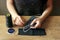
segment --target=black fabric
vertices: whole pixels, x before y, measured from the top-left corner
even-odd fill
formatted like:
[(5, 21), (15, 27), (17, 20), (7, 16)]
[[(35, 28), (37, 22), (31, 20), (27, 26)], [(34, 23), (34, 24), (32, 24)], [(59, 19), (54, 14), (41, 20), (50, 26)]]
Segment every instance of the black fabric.
[(39, 36), (46, 35), (45, 29), (41, 28), (31, 29), (29, 31), (25, 32), (23, 32), (23, 29), (19, 28), (18, 33), (18, 35), (28, 35), (35, 36)]
[[(24, 26), (23, 28), (19, 28), (18, 33), (20, 35), (46, 35), (45, 29), (41, 28), (31, 29), (30, 27), (30, 23), (37, 17), (33, 16), (27, 21), (27, 22)], [(33, 24), (34, 27), (35, 24), (37, 23)], [(27, 27), (27, 25), (28, 25), (28, 26)], [(28, 31), (27, 32), (27, 30), (28, 30)]]
[(30, 27), (35, 25), (37, 23), (35, 23), (32, 25), (30, 25), (32, 21), (37, 17), (33, 16), (25, 23), (25, 24), (23, 28), (23, 29), (26, 33), (27, 30), (30, 30)]
[(26, 22), (24, 26), (28, 25), (29, 24), (36, 18), (38, 17), (32, 16), (31, 16), (27, 22)]
[(14, 0), (14, 4), (15, 8), (19, 15), (35, 15), (40, 14), (41, 15), (43, 11), (44, 5), (46, 4), (47, 0)]

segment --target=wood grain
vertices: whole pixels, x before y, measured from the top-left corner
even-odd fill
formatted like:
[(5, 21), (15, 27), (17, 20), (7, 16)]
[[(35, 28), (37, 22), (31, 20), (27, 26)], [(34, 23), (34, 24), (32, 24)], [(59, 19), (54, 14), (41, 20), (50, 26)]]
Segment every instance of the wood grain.
[[(13, 34), (9, 34), (7, 31), (8, 29), (6, 25), (6, 20), (4, 15), (0, 15), (0, 40), (60, 40), (60, 16), (49, 16), (44, 22), (42, 26), (43, 27), (47, 30), (46, 31), (47, 35), (45, 36), (26, 36), (18, 35), (18, 28), (20, 28), (16, 26), (14, 27), (15, 31)], [(28, 18), (30, 17), (25, 16), (25, 18), (29, 19)]]

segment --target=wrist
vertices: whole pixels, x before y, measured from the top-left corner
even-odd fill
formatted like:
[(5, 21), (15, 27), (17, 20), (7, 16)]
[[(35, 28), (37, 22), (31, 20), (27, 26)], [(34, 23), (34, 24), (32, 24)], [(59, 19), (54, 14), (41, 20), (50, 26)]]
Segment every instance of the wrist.
[(39, 18), (39, 19), (42, 23), (44, 20), (44, 18), (40, 17)]
[(16, 14), (11, 14), (12, 18), (14, 19), (19, 16)]
[(18, 16), (18, 14), (10, 14), (13, 16)]

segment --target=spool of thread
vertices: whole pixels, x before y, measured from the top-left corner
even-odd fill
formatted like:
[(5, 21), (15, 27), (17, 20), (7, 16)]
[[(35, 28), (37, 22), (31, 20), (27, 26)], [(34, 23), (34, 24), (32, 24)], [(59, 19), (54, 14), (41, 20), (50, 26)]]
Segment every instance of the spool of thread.
[(13, 28), (9, 28), (11, 29), (8, 29), (8, 33), (14, 33), (15, 30)]
[(6, 14), (6, 24), (8, 28), (12, 28), (13, 27), (12, 18), (10, 14)]

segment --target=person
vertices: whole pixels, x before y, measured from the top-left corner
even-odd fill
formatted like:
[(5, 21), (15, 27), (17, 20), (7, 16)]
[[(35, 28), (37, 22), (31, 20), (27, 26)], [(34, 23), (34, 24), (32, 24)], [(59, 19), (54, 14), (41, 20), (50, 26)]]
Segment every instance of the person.
[(39, 17), (34, 19), (31, 23), (30, 25), (33, 25), (35, 23), (37, 24), (33, 27), (30, 28), (37, 28), (41, 27), (42, 23), (50, 13), (52, 10), (52, 6), (53, 8), (52, 4), (52, 0), (7, 0), (7, 4), (6, 2), (7, 6), (7, 8), (10, 13), (12, 16), (14, 23), (15, 24), (20, 26), (24, 26), (25, 23), (22, 17), (21, 18), (22, 15), (29, 16), (33, 16), (34, 14), (34, 16), (38, 15)]

